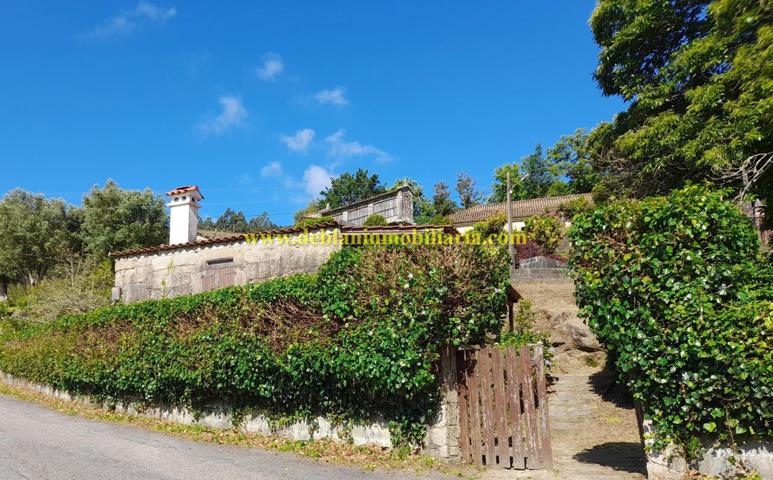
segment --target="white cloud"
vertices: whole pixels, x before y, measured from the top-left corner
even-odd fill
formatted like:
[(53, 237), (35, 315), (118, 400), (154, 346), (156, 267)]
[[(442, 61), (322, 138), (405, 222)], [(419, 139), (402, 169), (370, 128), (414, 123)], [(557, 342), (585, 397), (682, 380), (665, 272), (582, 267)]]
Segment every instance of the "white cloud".
[(200, 123), (198, 127), (201, 132), (206, 135), (214, 134), (216, 135), (221, 134), (230, 128), (241, 125), (248, 115), (247, 111), (239, 97), (230, 95), (224, 95), (219, 98), (219, 102), (221, 106), (221, 112), (217, 115), (210, 118)]
[(349, 101), (346, 97), (346, 89), (343, 87), (339, 87), (332, 89), (325, 89), (315, 94), (314, 97), (320, 104), (327, 104), (342, 107), (348, 105)]
[(357, 156), (373, 156), (377, 162), (386, 162), (392, 160), (393, 156), (374, 146), (362, 144), (356, 141), (344, 141), (345, 132), (346, 133), (344, 129), (340, 129), (325, 139), (329, 146), (328, 154), (332, 157), (342, 160)]
[(283, 175), (283, 170), (281, 165), (278, 161), (274, 161), (262, 167), (260, 173), (262, 178), (268, 178), (272, 177), (274, 178), (279, 177)]
[(121, 35), (126, 35), (132, 33), (140, 23), (158, 23), (163, 24), (168, 20), (176, 16), (177, 12), (176, 8), (172, 7), (160, 7), (142, 0), (134, 9), (121, 11), (119, 14), (108, 19), (85, 34), (86, 37), (99, 38)]
[(322, 191), (330, 186), (333, 175), (330, 171), (320, 166), (311, 164), (305, 171), (303, 175), (303, 185), (307, 193), (314, 198), (318, 197), (321, 191)]
[(307, 152), (310, 145), (315, 136), (315, 131), (309, 128), (305, 128), (297, 131), (294, 135), (280, 135), (280, 142), (286, 145), (289, 150), (296, 152)]
[(259, 77), (264, 80), (273, 80), (284, 71), (285, 66), (283, 60), (278, 54), (272, 53), (267, 53), (263, 58), (263, 65), (256, 68), (256, 72)]

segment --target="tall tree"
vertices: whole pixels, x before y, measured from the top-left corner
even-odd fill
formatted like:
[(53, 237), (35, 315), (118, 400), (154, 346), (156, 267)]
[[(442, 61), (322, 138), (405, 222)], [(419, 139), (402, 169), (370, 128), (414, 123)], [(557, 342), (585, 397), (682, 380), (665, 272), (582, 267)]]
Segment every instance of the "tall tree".
[(222, 215), (220, 215), (214, 223), (215, 230), (243, 233), (247, 231), (247, 221), (243, 211), (237, 211), (227, 208)]
[(505, 202), (507, 198), (507, 176), (510, 175), (511, 195), (511, 200), (520, 200), (528, 198), (524, 184), (521, 180), (523, 174), (518, 163), (509, 163), (495, 169), (495, 178), (492, 187), (492, 192), (488, 199), (489, 203), (498, 203)]
[(441, 216), (446, 216), (452, 213), (458, 208), (455, 202), (450, 198), (450, 190), (447, 184), (441, 181), (435, 184), (432, 202), (435, 214)]
[[(629, 102), (627, 110), (595, 129), (590, 140), (594, 162), (603, 175), (606, 184), (616, 190), (640, 196), (665, 192), (689, 180), (715, 180), (719, 171), (738, 168), (750, 155), (773, 152), (773, 10), (769, 2), (754, 0), (729, 0), (701, 1), (599, 0), (590, 21), (595, 39), (601, 48), (595, 76), (605, 95), (617, 95)], [(773, 174), (768, 174), (757, 186), (756, 193), (773, 195)]]
[(359, 169), (353, 174), (347, 172), (331, 180), (331, 185), (320, 193), (320, 198), (319, 202), (320, 208), (324, 208), (328, 205), (332, 208), (336, 208), (356, 202), (386, 191), (386, 189), (381, 183), (377, 174), (369, 175), (368, 171), (363, 169)]
[(279, 227), (270, 218), (268, 212), (264, 212), (256, 217), (249, 218), (251, 219), (247, 222), (247, 228), (246, 232), (256, 232), (274, 229)]
[(522, 170), (525, 177), (522, 182), (525, 198), (537, 198), (546, 196), (550, 187), (556, 180), (554, 174), (551, 170), (548, 160), (545, 156), (541, 145), (537, 144), (533, 153), (522, 158), (521, 163)]
[(152, 190), (136, 191), (121, 189), (113, 180), (108, 180), (102, 188), (94, 186), (91, 191), (83, 200), (83, 224), (81, 232), (86, 252), (100, 259), (105, 258), (112, 251), (144, 246), (158, 245), (168, 240), (167, 216), (162, 198), (153, 194)]
[(462, 208), (467, 208), (482, 203), (483, 195), (477, 190), (475, 180), (470, 176), (464, 172), (460, 172), (457, 177), (456, 187), (456, 191), (459, 196)]
[(556, 144), (548, 149), (547, 156), (550, 170), (556, 178), (566, 178), (568, 183), (568, 193), (585, 193), (590, 192), (599, 179), (598, 173), (594, 170), (591, 158), (591, 153), (588, 148), (588, 133), (583, 129), (578, 129), (573, 134), (562, 136)]
[(34, 285), (47, 275), (58, 263), (64, 251), (77, 247), (74, 228), (77, 228), (77, 219), (72, 219), (73, 209), (60, 200), (49, 200), (41, 195), (37, 195), (21, 190), (13, 190), (6, 195), (0, 203), (0, 281), (22, 281), (30, 285)]

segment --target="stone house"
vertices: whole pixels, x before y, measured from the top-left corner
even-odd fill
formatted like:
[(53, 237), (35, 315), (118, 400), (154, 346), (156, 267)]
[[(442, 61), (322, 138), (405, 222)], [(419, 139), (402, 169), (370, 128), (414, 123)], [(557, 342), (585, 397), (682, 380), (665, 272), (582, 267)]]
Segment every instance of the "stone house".
[[(199, 202), (204, 198), (197, 186), (182, 186), (167, 192), (170, 215), (169, 244), (110, 253), (115, 260), (115, 280), (112, 295), (114, 300), (126, 302), (165, 298), (198, 293), (234, 285), (241, 285), (282, 276), (316, 271), (332, 253), (340, 249), (343, 237), (351, 237), (364, 233), (361, 225), (369, 214), (382, 214), (392, 225), (367, 230), (371, 233), (394, 233), (406, 229), (413, 229), (413, 193), (407, 185), (338, 209), (323, 211), (327, 215), (332, 215), (337, 221), (319, 224), (307, 230), (295, 227), (279, 229), (252, 235), (237, 233), (198, 231), (198, 218)], [(308, 242), (309, 235), (322, 233), (338, 240), (326, 242)], [(450, 230), (450, 227), (423, 227), (423, 230), (432, 229)]]

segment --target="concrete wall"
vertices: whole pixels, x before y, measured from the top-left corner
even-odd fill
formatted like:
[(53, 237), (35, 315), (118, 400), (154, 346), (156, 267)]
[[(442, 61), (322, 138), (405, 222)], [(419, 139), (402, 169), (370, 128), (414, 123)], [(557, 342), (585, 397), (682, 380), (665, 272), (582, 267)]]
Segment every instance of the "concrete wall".
[(336, 242), (321, 245), (301, 244), (302, 234), (289, 236), (288, 242), (280, 241), (249, 243), (245, 241), (220, 244), (194, 246), (117, 258), (115, 266), (115, 282), (114, 297), (127, 303), (150, 299), (166, 298), (198, 293), (231, 285), (240, 285), (298, 273), (316, 271), (328, 258), (331, 254), (342, 247)]

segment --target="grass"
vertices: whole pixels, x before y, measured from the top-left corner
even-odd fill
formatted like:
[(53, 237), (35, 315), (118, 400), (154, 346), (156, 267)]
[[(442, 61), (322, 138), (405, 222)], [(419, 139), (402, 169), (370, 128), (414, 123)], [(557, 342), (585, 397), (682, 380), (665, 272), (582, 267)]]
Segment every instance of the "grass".
[(368, 470), (406, 469), (418, 473), (434, 471), (463, 478), (477, 478), (483, 470), (475, 467), (440, 461), (428, 456), (407, 452), (403, 449), (391, 450), (376, 446), (358, 446), (330, 440), (296, 441), (273, 436), (249, 433), (236, 428), (228, 429), (218, 429), (197, 425), (183, 425), (159, 419), (124, 414), (76, 401), (66, 401), (7, 384), (0, 379), (0, 395), (5, 395), (40, 405), (66, 415), (107, 422), (129, 425), (198, 442), (288, 452), (327, 463), (359, 467)]

